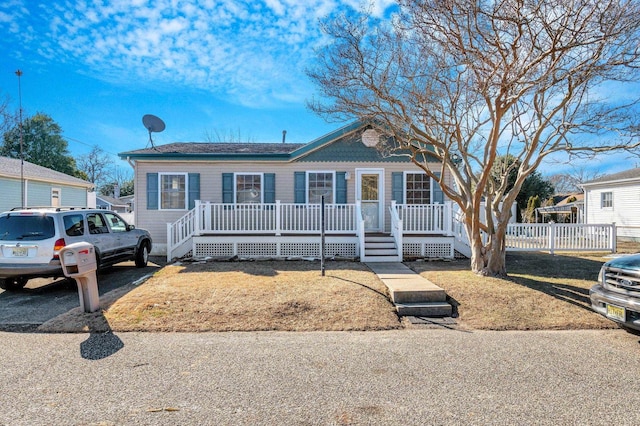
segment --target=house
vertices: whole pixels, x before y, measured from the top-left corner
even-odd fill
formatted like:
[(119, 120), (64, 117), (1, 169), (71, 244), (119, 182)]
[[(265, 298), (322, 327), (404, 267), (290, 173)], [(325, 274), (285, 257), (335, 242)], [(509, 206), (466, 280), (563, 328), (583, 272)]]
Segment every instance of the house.
[(118, 199), (123, 203), (127, 205), (127, 210), (128, 212), (132, 212), (135, 210), (134, 195), (126, 195), (128, 196), (123, 196)]
[(2, 196), (0, 200), (0, 211), (7, 211), (23, 205), (22, 201), (24, 196), (24, 206), (30, 207), (39, 206), (68, 206), (95, 207), (95, 200), (93, 190), (94, 184), (78, 178), (25, 161), (22, 165), (20, 159), (0, 157), (0, 185), (2, 189)]
[(446, 201), (439, 186), (405, 156), (384, 154), (361, 136), (368, 126), (357, 122), (341, 128), (306, 144), (280, 143), (175, 143), (120, 153), (134, 168), (135, 202), (135, 224), (151, 232), (154, 242), (154, 254), (166, 254), (169, 259), (191, 253), (195, 256), (215, 256), (280, 257), (317, 256), (320, 252), (322, 216), (320, 206), (323, 195), (325, 204), (325, 254), (332, 256), (357, 257), (369, 261), (396, 260), (405, 257), (454, 257), (451, 203)]
[(591, 224), (616, 223), (617, 235), (621, 237), (640, 239), (640, 168), (634, 168), (620, 172), (608, 175), (583, 183), (584, 195), (585, 223)]
[(536, 215), (536, 221), (537, 223), (540, 216), (542, 222), (548, 222), (552, 220), (559, 223), (584, 223), (584, 193), (572, 193), (568, 194), (555, 195), (553, 198), (553, 205), (539, 207), (535, 209)]
[(102, 209), (110, 210), (119, 213), (125, 213), (129, 211), (129, 205), (125, 201), (113, 197), (102, 195), (96, 195), (96, 207)]

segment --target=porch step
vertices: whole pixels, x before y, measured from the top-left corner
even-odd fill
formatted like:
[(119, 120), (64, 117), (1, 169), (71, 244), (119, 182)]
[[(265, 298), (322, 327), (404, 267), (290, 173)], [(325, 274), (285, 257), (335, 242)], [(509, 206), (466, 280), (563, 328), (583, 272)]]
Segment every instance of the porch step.
[(389, 248), (373, 248), (365, 247), (365, 256), (386, 256), (384, 255), (393, 256), (397, 256), (397, 251), (395, 247)]
[(365, 244), (364, 251), (366, 262), (390, 262), (397, 261), (398, 257), (398, 250), (395, 244), (395, 240), (392, 236), (384, 235), (372, 235), (370, 234), (365, 236)]
[(443, 302), (431, 302), (429, 303), (396, 303), (396, 308), (398, 315), (403, 316), (435, 317), (443, 317), (452, 315), (452, 307), (449, 303)]

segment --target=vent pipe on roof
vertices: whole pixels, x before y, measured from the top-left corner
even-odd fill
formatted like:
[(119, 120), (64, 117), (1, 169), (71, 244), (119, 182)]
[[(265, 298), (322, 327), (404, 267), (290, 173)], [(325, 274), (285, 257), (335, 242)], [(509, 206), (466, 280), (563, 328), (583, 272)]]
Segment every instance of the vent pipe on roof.
[(286, 135), (287, 131), (285, 130), (283, 130), (282, 133), (282, 143), (285, 143), (286, 139)]

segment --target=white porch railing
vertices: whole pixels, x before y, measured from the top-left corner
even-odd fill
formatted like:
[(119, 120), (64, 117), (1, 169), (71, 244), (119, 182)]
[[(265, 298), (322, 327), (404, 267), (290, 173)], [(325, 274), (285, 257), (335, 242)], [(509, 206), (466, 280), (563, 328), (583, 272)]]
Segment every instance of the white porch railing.
[[(225, 235), (232, 234), (261, 234), (278, 236), (283, 234), (313, 234), (320, 233), (321, 227), (321, 208), (319, 204), (300, 204), (275, 202), (271, 204), (237, 204), (204, 202), (196, 201), (195, 208), (173, 223), (167, 225), (167, 259), (186, 254), (188, 250), (181, 253), (175, 250), (196, 235), (217, 234)], [(332, 234), (355, 234), (357, 229), (356, 208), (355, 204), (326, 204), (325, 209), (325, 232)]]
[(398, 220), (403, 224), (403, 232), (406, 234), (414, 233), (421, 234), (430, 234), (451, 235), (453, 231), (452, 212), (452, 203), (419, 205), (399, 204), (392, 200), (390, 210), (395, 211), (398, 216)]
[(393, 202), (389, 208), (390, 212), (391, 228), (391, 235), (394, 239), (395, 244), (398, 252), (398, 261), (402, 262), (403, 256), (403, 220), (399, 217), (397, 207), (396, 209)]
[(365, 222), (362, 211), (361, 202), (356, 200), (355, 210), (356, 230), (356, 234), (358, 238), (359, 257), (361, 262), (365, 260), (365, 249), (364, 251), (365, 243)]

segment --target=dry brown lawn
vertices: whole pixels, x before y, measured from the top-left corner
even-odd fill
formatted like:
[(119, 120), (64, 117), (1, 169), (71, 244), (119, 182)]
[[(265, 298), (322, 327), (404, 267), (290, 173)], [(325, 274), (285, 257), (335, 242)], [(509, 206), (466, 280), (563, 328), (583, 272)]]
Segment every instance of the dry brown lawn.
[(600, 266), (607, 260), (604, 253), (590, 255), (575, 253), (550, 255), (546, 253), (508, 253), (507, 258), (508, 279), (481, 278), (469, 271), (469, 260), (449, 262), (412, 262), (410, 267), (445, 290), (457, 306), (460, 325), (470, 329), (505, 330), (540, 330), (617, 328), (614, 323), (593, 312), (590, 307), (589, 290), (596, 282)]
[(400, 328), (401, 324), (389, 299), (387, 288), (364, 264), (353, 262), (327, 262), (325, 278), (321, 276), (319, 262), (297, 261), (258, 261), (254, 262), (208, 262), (166, 266), (143, 284), (118, 290), (101, 299), (102, 313), (84, 314), (78, 308), (41, 326), (40, 331), (189, 331), (257, 331), (272, 330), (295, 331), (344, 330), (382, 330)]
[[(271, 330), (297, 331), (336, 330), (373, 330), (394, 329), (402, 326), (389, 299), (387, 287), (364, 265), (356, 262), (327, 262), (326, 277), (320, 277), (319, 262), (297, 261), (257, 261), (253, 262), (218, 262), (173, 264), (165, 267), (144, 283), (121, 288), (101, 297), (101, 312), (86, 315), (77, 308), (42, 325), (38, 330), (45, 332), (160, 331), (248, 331)], [(597, 274), (608, 253), (584, 254), (509, 253), (507, 259), (509, 279), (482, 278), (470, 272), (469, 261), (407, 262), (411, 268), (444, 289), (457, 306), (459, 327), (469, 329), (507, 330), (586, 329), (616, 328), (614, 323), (591, 311), (588, 292), (597, 279)], [(639, 244), (619, 243), (619, 252), (628, 253), (640, 251)]]

